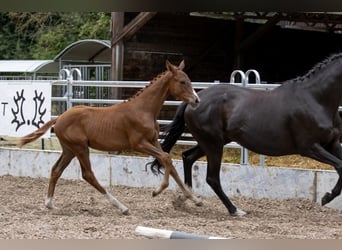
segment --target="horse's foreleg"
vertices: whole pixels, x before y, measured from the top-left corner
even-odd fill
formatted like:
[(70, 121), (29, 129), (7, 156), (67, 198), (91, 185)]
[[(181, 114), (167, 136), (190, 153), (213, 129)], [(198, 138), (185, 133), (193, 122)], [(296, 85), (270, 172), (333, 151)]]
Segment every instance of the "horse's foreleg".
[(139, 144), (135, 149), (136, 150), (143, 153), (146, 153), (153, 156), (158, 159), (160, 163), (164, 166), (165, 170), (164, 176), (160, 187), (153, 192), (152, 195), (155, 196), (159, 194), (168, 187), (169, 183), (169, 175), (171, 175), (179, 186), (185, 197), (190, 199), (197, 205), (202, 205), (202, 202), (196, 197), (192, 193), (187, 186), (183, 183), (178, 174), (172, 163), (170, 155), (162, 150), (158, 141), (154, 145), (146, 141)]
[(165, 164), (162, 165), (165, 166), (165, 173), (163, 181), (159, 190), (163, 187), (165, 187), (164, 184), (167, 183), (166, 188), (168, 184), (169, 175), (171, 175), (181, 190), (185, 198), (181, 198), (184, 202), (187, 198), (188, 199), (192, 200), (197, 206), (201, 206), (203, 205), (202, 201), (195, 196), (193, 194), (186, 184), (184, 184), (178, 174), (178, 173), (175, 168), (172, 164), (172, 161), (169, 155), (170, 154), (164, 153), (164, 157), (165, 161), (163, 162), (163, 160), (161, 161)]
[(192, 200), (197, 206), (202, 206), (203, 204), (203, 202), (195, 196), (193, 194), (188, 187), (188, 186), (183, 183), (180, 178), (177, 172), (173, 166), (171, 164), (172, 168), (170, 173), (178, 185), (181, 189), (185, 198), (188, 199)]
[(218, 146), (220, 147), (211, 148), (212, 151), (207, 151), (207, 162), (208, 160), (207, 167), (207, 173), (206, 180), (208, 184), (214, 191), (223, 203), (228, 210), (231, 215), (234, 216), (243, 216), (247, 213), (235, 207), (228, 197), (224, 192), (221, 185), (220, 178), (221, 160), (223, 152), (223, 146)]
[(94, 187), (109, 200), (111, 204), (112, 204), (120, 210), (125, 215), (129, 213), (129, 209), (124, 205), (117, 199), (103, 188), (99, 183), (96, 178), (91, 168), (89, 157), (89, 153), (88, 149), (83, 153), (78, 153), (77, 157), (80, 163), (82, 171), (82, 175), (83, 179), (87, 181), (88, 183)]
[(53, 203), (53, 197), (55, 189), (56, 184), (59, 178), (62, 174), (65, 169), (69, 164), (70, 162), (74, 157), (74, 156), (70, 151), (64, 150), (63, 150), (62, 154), (52, 168), (49, 183), (48, 192), (47, 196), (45, 200), (45, 206), (50, 209), (56, 209), (56, 208)]

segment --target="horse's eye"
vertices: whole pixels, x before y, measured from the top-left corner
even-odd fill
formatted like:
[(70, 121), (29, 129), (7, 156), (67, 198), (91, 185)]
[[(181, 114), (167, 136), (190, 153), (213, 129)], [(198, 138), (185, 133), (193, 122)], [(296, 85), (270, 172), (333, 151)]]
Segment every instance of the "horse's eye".
[(186, 84), (186, 81), (184, 80), (180, 80), (180, 83), (184, 85)]

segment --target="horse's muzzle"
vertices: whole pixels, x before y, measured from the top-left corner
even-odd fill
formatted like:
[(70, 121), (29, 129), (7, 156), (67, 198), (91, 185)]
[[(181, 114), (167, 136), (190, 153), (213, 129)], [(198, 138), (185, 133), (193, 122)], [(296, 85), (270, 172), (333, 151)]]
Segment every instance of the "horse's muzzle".
[(194, 108), (195, 108), (199, 105), (200, 101), (200, 100), (199, 96), (195, 93), (193, 94), (195, 94), (193, 100), (192, 100), (188, 103)]

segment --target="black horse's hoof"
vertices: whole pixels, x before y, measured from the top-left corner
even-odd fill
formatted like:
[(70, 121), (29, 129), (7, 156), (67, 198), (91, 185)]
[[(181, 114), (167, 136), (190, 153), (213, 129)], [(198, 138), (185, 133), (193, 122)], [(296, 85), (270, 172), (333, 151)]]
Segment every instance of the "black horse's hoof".
[(327, 192), (322, 198), (321, 201), (321, 205), (323, 206), (330, 202), (331, 200), (331, 194)]
[(237, 210), (233, 213), (231, 213), (231, 216), (238, 217), (242, 217), (246, 215), (247, 213), (242, 210), (239, 209), (235, 209)]

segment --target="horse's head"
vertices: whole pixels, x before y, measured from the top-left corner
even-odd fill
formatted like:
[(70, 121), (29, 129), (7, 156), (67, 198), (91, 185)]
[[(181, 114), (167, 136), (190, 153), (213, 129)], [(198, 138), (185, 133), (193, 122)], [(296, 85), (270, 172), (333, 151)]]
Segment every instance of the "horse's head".
[(170, 92), (170, 94), (175, 98), (181, 100), (192, 105), (192, 106), (196, 106), (200, 101), (200, 100), (197, 94), (193, 88), (192, 85), (191, 81), (187, 75), (183, 70), (185, 65), (183, 60), (178, 67), (174, 65), (172, 65), (167, 59), (166, 64), (166, 69), (172, 73), (172, 75), (169, 86)]

